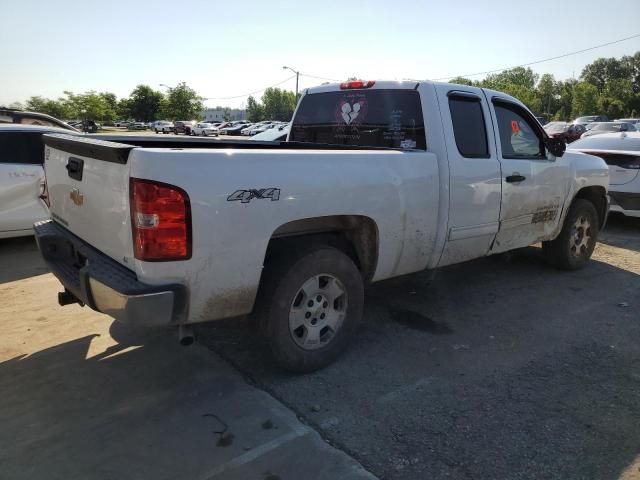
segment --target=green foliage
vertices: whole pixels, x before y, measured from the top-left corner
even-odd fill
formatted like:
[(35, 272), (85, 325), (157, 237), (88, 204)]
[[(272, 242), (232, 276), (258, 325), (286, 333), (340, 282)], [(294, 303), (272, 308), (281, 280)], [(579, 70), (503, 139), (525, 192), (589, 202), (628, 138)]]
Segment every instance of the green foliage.
[(160, 111), (163, 106), (164, 97), (162, 93), (154, 90), (150, 87), (146, 85), (138, 85), (132, 92), (126, 102), (126, 110), (128, 113), (128, 118), (132, 118), (138, 121), (148, 122), (158, 119)]
[(187, 86), (185, 82), (181, 82), (176, 87), (170, 89), (162, 109), (163, 117), (172, 120), (192, 120), (198, 118), (204, 108), (202, 100), (193, 89)]
[(246, 110), (247, 114), (247, 119), (251, 122), (258, 122), (264, 120), (264, 108), (253, 96), (249, 96), (247, 100), (247, 106)]
[(475, 82), (467, 78), (463, 77), (455, 77), (451, 79), (450, 78), (449, 83), (472, 86), (477, 86)]
[(247, 101), (247, 117), (249, 121), (254, 122), (266, 120), (290, 121), (297, 104), (296, 96), (294, 92), (278, 89), (280, 88), (267, 88), (261, 98), (261, 102), (258, 102), (254, 97), (250, 96)]
[(572, 109), (572, 113), (574, 116), (591, 115), (597, 114), (598, 110), (598, 91), (596, 87), (590, 83), (586, 82), (578, 82), (573, 88)]
[(262, 97), (262, 105), (264, 118), (271, 120), (286, 121), (290, 121), (293, 115), (297, 102), (295, 93), (290, 91), (282, 90), (278, 88), (267, 88)]
[(581, 115), (605, 114), (610, 118), (634, 117), (640, 114), (640, 51), (631, 56), (625, 56), (620, 59), (612, 58), (601, 58), (588, 65), (583, 69), (580, 80), (570, 79), (558, 82), (551, 74), (538, 75), (529, 68), (520, 67), (489, 75), (485, 79), (476, 82), (463, 77), (451, 78), (450, 83), (469, 85), (501, 91), (516, 97), (534, 112), (555, 120), (570, 120)]

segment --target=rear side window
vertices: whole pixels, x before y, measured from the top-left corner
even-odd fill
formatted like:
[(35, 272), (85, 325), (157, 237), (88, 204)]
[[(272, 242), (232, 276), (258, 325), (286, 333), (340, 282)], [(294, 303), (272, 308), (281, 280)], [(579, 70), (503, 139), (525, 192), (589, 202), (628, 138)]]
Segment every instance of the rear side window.
[(44, 157), (44, 149), (41, 133), (9, 132), (0, 133), (0, 163), (19, 164), (42, 164)]
[(456, 144), (461, 156), (469, 158), (489, 158), (488, 143), (487, 138), (486, 127), (481, 103), (479, 98), (456, 95), (449, 96), (449, 105)]
[(377, 90), (351, 90), (310, 94), (304, 97), (294, 119), (289, 140), (297, 142), (305, 142), (321, 144), (412, 149), (426, 150), (425, 128), (419, 93), (414, 90), (381, 89)]

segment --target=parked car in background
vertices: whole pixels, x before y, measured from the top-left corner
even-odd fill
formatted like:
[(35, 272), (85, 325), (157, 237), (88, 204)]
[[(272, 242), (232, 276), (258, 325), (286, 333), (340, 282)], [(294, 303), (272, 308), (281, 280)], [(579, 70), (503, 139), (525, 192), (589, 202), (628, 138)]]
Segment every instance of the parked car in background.
[(191, 131), (192, 135), (201, 136), (218, 136), (218, 128), (211, 123), (204, 122), (200, 122), (195, 125)]
[(570, 143), (580, 138), (582, 134), (586, 132), (585, 126), (578, 124), (573, 124), (565, 122), (556, 121), (545, 124), (543, 128), (550, 137), (559, 138), (563, 139), (566, 143)]
[(247, 127), (251, 125), (252, 124), (244, 123), (238, 123), (234, 125), (224, 129), (226, 135), (241, 135), (241, 131)]
[(638, 129), (637, 125), (640, 123), (640, 119), (634, 118), (628, 118), (624, 119), (617, 119), (613, 121), (618, 122), (623, 122), (630, 123), (637, 127)]
[(156, 121), (153, 128), (156, 134), (160, 133), (167, 134), (173, 132), (174, 126), (173, 122), (167, 121)]
[(628, 132), (637, 131), (634, 125), (629, 123), (621, 122), (600, 122), (595, 124), (589, 129), (581, 135), (581, 138), (607, 133), (618, 132)]
[(31, 125), (0, 124), (0, 238), (4, 238), (33, 235), (33, 223), (48, 218), (49, 214), (44, 196), (46, 196), (45, 177), (43, 166), (44, 158), (44, 145), (42, 139), (43, 133), (60, 133), (71, 134), (70, 130), (65, 128)]
[(584, 125), (596, 122), (608, 122), (609, 120), (607, 116), (605, 115), (595, 115), (591, 116), (584, 116), (576, 118), (573, 122), (575, 124), (579, 124)]
[(265, 125), (268, 125), (274, 123), (273, 121), (262, 121), (252, 124), (250, 124), (240, 132), (244, 136), (251, 136), (256, 134), (258, 132), (254, 131)]
[(289, 132), (290, 128), (290, 124), (282, 124), (270, 129), (252, 136), (250, 140), (261, 141), (285, 141)]
[(542, 126), (544, 126), (549, 123), (546, 117), (542, 115), (536, 115), (535, 117), (539, 122)]
[(145, 123), (143, 122), (131, 122), (127, 127), (128, 130), (146, 130), (147, 127)]
[(568, 151), (578, 151), (602, 158), (609, 165), (609, 181), (610, 211), (619, 212), (627, 216), (640, 217), (640, 132), (630, 132), (628, 133), (606, 133), (581, 139), (575, 142), (570, 146)]
[(114, 123), (114, 126), (117, 127), (125, 127), (123, 128), (129, 127), (127, 126), (133, 122), (131, 122), (126, 120), (122, 120)]
[(271, 123), (259, 126), (256, 128), (252, 130), (252, 135), (256, 135), (272, 129), (280, 126), (282, 124), (279, 122), (273, 122)]
[(55, 127), (69, 130), (77, 133), (79, 130), (72, 126), (52, 116), (40, 113), (4, 108), (0, 108), (0, 124), (7, 123), (42, 126), (49, 127)]
[(191, 135), (191, 130), (194, 126), (196, 122), (192, 121), (176, 121), (175, 123), (174, 121), (174, 126), (173, 133), (177, 135), (180, 134)]

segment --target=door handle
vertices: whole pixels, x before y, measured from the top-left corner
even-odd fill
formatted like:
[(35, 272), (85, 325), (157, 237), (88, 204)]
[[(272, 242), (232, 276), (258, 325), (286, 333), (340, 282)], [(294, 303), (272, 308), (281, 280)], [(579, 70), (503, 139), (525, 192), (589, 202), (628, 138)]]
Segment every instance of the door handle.
[(515, 173), (511, 175), (506, 177), (505, 179), (507, 183), (518, 183), (523, 181), (527, 178), (526, 177), (517, 173)]

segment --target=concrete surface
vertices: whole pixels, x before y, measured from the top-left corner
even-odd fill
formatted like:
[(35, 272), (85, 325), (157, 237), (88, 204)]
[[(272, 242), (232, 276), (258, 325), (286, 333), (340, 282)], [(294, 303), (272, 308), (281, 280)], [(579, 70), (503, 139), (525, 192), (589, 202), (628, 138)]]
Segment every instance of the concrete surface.
[(364, 321), (359, 337), (347, 353), (332, 366), (311, 375), (297, 376), (281, 372), (268, 361), (264, 343), (242, 322), (220, 322), (199, 328), (200, 342), (221, 354), (259, 385), (299, 413), (324, 436), (359, 460), (369, 470), (383, 479), (640, 479), (640, 220), (613, 216), (591, 263), (581, 271), (561, 272), (544, 265), (538, 248), (532, 247), (513, 254), (450, 267), (439, 271), (431, 285), (428, 274), (418, 274), (369, 286)]
[(0, 479), (165, 479), (206, 480), (229, 479), (363, 479), (374, 478), (350, 457), (326, 443), (316, 432), (300, 422), (294, 413), (268, 394), (248, 384), (242, 376), (217, 356), (200, 346), (180, 347), (174, 330), (136, 331), (112, 322), (110, 318), (78, 306), (58, 307), (57, 300), (59, 285), (40, 260), (33, 239), (0, 240), (0, 434)]

